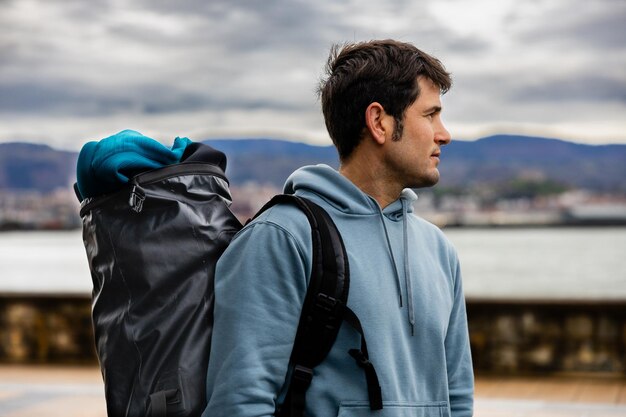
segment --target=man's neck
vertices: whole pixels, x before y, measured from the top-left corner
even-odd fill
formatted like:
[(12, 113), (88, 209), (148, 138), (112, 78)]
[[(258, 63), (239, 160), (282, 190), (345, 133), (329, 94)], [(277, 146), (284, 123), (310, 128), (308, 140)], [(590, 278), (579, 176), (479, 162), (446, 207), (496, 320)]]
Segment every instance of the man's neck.
[(342, 162), (339, 171), (342, 175), (348, 179), (362, 191), (376, 200), (383, 209), (398, 198), (402, 190), (387, 181), (384, 168), (376, 158), (366, 158), (360, 157), (358, 158), (351, 158), (347, 161)]

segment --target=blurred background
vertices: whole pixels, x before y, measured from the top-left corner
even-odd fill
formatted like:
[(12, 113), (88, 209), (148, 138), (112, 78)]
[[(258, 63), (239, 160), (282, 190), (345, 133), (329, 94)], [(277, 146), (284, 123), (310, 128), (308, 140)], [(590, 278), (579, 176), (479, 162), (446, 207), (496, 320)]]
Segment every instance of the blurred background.
[[(234, 212), (246, 220), (272, 195), (279, 192), (285, 179), (298, 166), (315, 163), (339, 164), (324, 126), (316, 91), (332, 44), (388, 37), (409, 42), (439, 58), (453, 75), (454, 87), (443, 98), (444, 120), (454, 139), (442, 152), (440, 185), (420, 191), (415, 213), (440, 226), (459, 251), (463, 271), (479, 403), (485, 415), (506, 415), (521, 395), (531, 416), (535, 406), (547, 415), (564, 415), (544, 405), (575, 403), (590, 416), (597, 402), (603, 415), (626, 414), (626, 2), (622, 0), (491, 0), (359, 1), (137, 1), (130, 4), (116, 0), (82, 1), (4, 0), (0, 22), (0, 415), (36, 415), (30, 392), (39, 392), (42, 403), (59, 400), (87, 379), (93, 386), (79, 412), (101, 413), (102, 398), (90, 324), (91, 279), (81, 238), (79, 204), (72, 190), (77, 154), (83, 144), (131, 128), (171, 146), (176, 135), (206, 142), (228, 154)], [(51, 364), (56, 367), (51, 380), (67, 375), (68, 391), (34, 383)]]

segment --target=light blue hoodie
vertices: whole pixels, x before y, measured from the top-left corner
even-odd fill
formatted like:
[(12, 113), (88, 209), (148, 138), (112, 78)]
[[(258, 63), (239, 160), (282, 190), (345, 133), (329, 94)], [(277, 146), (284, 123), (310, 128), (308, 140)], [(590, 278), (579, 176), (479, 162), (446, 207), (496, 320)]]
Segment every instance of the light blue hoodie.
[[(473, 377), (466, 316), (458, 258), (454, 249), (438, 228), (412, 214), (412, 204), (417, 197), (411, 190), (404, 190), (399, 199), (381, 211), (377, 202), (332, 168), (320, 165), (300, 168), (287, 180), (284, 191), (308, 198), (322, 206), (330, 214), (342, 235), (349, 256), (350, 286), (348, 305), (359, 317), (364, 329), (370, 358), (376, 369), (382, 390), (384, 410), (370, 411), (364, 374), (347, 352), (360, 346), (360, 335), (347, 324), (342, 325), (336, 342), (325, 361), (315, 369), (313, 381), (306, 395), (306, 416), (326, 417), (388, 416), (451, 417), (472, 416), (473, 403)], [(202, 417), (235, 416), (269, 416), (273, 414), (284, 384), (311, 266), (311, 240), (309, 223), (299, 209), (289, 206), (275, 206), (243, 229), (236, 237), (218, 262), (215, 283), (215, 321), (207, 380), (208, 405)]]

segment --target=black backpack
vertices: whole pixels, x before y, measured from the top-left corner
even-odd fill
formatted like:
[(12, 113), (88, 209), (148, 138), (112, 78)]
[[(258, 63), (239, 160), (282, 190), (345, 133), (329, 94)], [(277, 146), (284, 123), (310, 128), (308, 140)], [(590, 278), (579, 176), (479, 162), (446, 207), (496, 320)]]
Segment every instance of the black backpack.
[[(206, 145), (194, 143), (181, 163), (138, 174), (126, 185), (114, 193), (82, 200), (80, 213), (83, 224), (83, 238), (93, 282), (92, 313), (97, 353), (104, 381), (107, 412), (110, 417), (155, 416), (199, 416), (206, 405), (205, 381), (210, 351), (214, 304), (213, 283), (216, 262), (242, 225), (229, 209), (231, 198), (225, 173), (226, 159), (222, 153)], [(328, 354), (344, 319), (361, 333), (361, 347), (348, 352), (365, 371), (371, 409), (382, 409), (381, 393), (373, 366), (369, 361), (363, 331), (357, 318), (346, 306), (349, 288), (349, 266), (341, 236), (327, 213), (313, 202), (295, 196), (279, 195), (272, 199), (259, 213), (276, 204), (292, 204), (301, 209), (311, 224), (313, 244), (313, 259), (310, 283), (305, 299), (290, 363), (293, 370), (285, 401), (276, 411), (277, 416), (302, 416), (305, 404), (305, 393), (311, 381), (313, 370)]]

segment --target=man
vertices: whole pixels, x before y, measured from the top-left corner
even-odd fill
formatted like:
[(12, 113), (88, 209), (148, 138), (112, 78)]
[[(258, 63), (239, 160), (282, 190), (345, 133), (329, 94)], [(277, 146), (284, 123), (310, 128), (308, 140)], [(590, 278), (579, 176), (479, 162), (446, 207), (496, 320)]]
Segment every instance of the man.
[[(382, 389), (383, 411), (370, 411), (367, 389), (362, 372), (346, 352), (359, 344), (359, 333), (344, 324), (330, 353), (316, 371), (306, 397), (306, 416), (471, 416), (473, 404), (473, 377), (459, 262), (455, 251), (439, 229), (411, 213), (416, 196), (410, 188), (428, 187), (438, 182), (441, 148), (451, 140), (442, 122), (440, 95), (449, 90), (452, 81), (440, 62), (409, 44), (388, 40), (353, 44), (334, 49), (328, 62), (328, 78), (321, 84), (320, 93), (326, 125), (340, 156), (340, 172), (323, 165), (300, 168), (288, 179), (284, 190), (315, 201), (330, 214), (342, 235), (349, 258), (351, 281), (348, 305), (360, 318), (367, 340), (370, 360), (375, 366)], [(207, 382), (208, 406), (203, 416), (271, 416), (284, 394), (283, 389), (311, 266), (311, 230), (303, 213), (291, 206), (274, 206), (237, 235), (217, 265), (215, 323)]]

